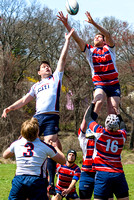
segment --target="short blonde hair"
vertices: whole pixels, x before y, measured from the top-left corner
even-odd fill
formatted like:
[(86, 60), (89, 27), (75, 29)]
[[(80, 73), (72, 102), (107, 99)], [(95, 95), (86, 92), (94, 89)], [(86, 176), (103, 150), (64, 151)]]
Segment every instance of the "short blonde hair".
[(31, 119), (24, 122), (21, 127), (21, 133), (22, 137), (23, 137), (29, 141), (31, 141), (31, 142), (35, 140), (37, 138), (37, 134), (39, 130), (39, 126), (38, 121), (36, 118), (31, 118)]

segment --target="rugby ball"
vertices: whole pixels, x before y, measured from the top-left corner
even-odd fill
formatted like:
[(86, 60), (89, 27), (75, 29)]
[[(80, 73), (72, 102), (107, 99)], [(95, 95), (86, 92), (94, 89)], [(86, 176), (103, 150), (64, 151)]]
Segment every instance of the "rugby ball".
[(66, 0), (66, 8), (67, 12), (71, 15), (76, 15), (78, 13), (79, 9), (79, 5), (77, 1), (75, 0)]

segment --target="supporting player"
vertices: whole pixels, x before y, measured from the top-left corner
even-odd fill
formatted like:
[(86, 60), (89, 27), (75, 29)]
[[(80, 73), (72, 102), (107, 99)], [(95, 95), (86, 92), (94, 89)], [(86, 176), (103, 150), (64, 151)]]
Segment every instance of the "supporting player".
[[(28, 93), (23, 97), (17, 101), (15, 103), (4, 109), (2, 116), (3, 117), (5, 118), (10, 111), (18, 109), (29, 103), (31, 101), (36, 97), (36, 114), (33, 116), (38, 119), (40, 131), (39, 135), (44, 134), (44, 141), (49, 144), (51, 140), (56, 143), (59, 148), (61, 149), (61, 144), (58, 138), (59, 124), (59, 103), (60, 91), (62, 83), (62, 79), (64, 71), (64, 68), (68, 51), (69, 46), (70, 38), (74, 31), (74, 29), (71, 29), (69, 33), (65, 35), (65, 43), (60, 56), (55, 72), (52, 75), (52, 71), (49, 62), (45, 61), (43, 61), (39, 67), (38, 71), (38, 75), (41, 76), (41, 81), (38, 82), (33, 85)], [(51, 194), (55, 194), (54, 188), (54, 180), (55, 174), (56, 164), (53, 160), (48, 158), (48, 169), (50, 178), (49, 181), (49, 191)]]
[(8, 199), (11, 200), (15, 199), (16, 200), (22, 200), (26, 199), (35, 200), (33, 199), (47, 200), (47, 187), (46, 166), (47, 156), (49, 156), (56, 162), (61, 163), (59, 164), (64, 164), (66, 161), (64, 154), (57, 148), (59, 147), (54, 147), (40, 140), (38, 136), (39, 130), (39, 125), (37, 119), (33, 118), (32, 119), (25, 121), (22, 125), (21, 130), (21, 134), (22, 138), (12, 143), (9, 148), (8, 148), (4, 151), (3, 156), (5, 159), (10, 158), (14, 156), (16, 157), (16, 163), (17, 165), (16, 174), (12, 182), (12, 187)]
[(118, 200), (129, 200), (128, 187), (122, 165), (121, 160), (121, 154), (126, 138), (127, 134), (125, 130), (126, 126), (122, 119), (121, 115), (117, 115), (113, 114), (108, 115), (105, 121), (105, 127), (103, 127), (94, 121), (93, 116), (94, 107), (95, 107), (94, 103), (92, 103), (87, 112), (85, 118), (87, 125), (88, 123), (88, 128), (93, 132), (96, 138), (95, 146), (94, 163), (96, 173), (94, 191), (94, 199), (97, 200), (107, 200), (108, 198), (112, 198), (114, 193)]
[[(76, 32), (73, 32), (72, 36), (79, 46), (82, 52), (85, 52), (86, 56), (87, 59), (90, 65), (92, 74), (92, 80), (95, 87), (94, 88), (94, 100), (95, 106), (94, 111), (98, 114), (101, 109), (102, 106), (105, 99), (107, 99), (108, 114), (115, 114), (117, 113), (120, 101), (120, 87), (118, 77), (118, 73), (116, 65), (115, 45), (113, 40), (109, 32), (94, 21), (91, 16), (89, 12), (86, 12), (87, 19), (86, 21), (91, 24), (96, 28), (97, 28), (100, 33), (97, 33), (94, 38), (94, 46), (87, 44), (78, 36)], [(68, 15), (64, 16), (62, 12), (58, 12), (60, 13), (57, 16), (59, 21), (60, 20), (69, 32), (71, 29), (70, 25), (68, 23)]]
[(66, 164), (63, 165), (57, 164), (57, 177), (58, 175), (56, 186), (56, 195), (52, 197), (52, 200), (61, 200), (64, 196), (67, 200), (71, 199), (75, 199), (77, 200), (79, 199), (78, 195), (76, 191), (75, 185), (78, 180), (79, 180), (80, 174), (80, 168), (75, 164), (76, 156), (76, 151), (72, 149), (70, 149), (67, 153), (67, 159)]
[[(81, 174), (79, 184), (79, 191), (80, 199), (83, 200), (91, 200), (92, 194), (93, 194), (95, 178), (95, 169), (93, 169), (93, 161), (94, 143), (95, 143), (94, 140), (95, 137), (93, 136), (91, 139), (91, 133), (90, 129), (87, 128), (87, 124), (85, 120), (85, 116), (87, 111), (86, 111), (84, 116), (80, 127), (78, 131), (78, 137), (81, 149), (82, 149), (83, 155), (83, 161), (81, 169)], [(96, 120), (97, 116), (94, 112), (94, 120)], [(90, 138), (86, 138), (89, 134), (90, 131)]]

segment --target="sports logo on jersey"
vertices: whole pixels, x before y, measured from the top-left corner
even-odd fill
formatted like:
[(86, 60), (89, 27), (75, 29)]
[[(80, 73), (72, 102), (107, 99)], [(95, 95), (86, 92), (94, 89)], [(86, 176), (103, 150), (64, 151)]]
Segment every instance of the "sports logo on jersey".
[(49, 84), (48, 83), (43, 85), (39, 88), (38, 89), (37, 94), (42, 91), (48, 89), (49, 89)]
[(26, 159), (25, 164), (29, 164), (30, 163), (28, 159), (27, 161)]

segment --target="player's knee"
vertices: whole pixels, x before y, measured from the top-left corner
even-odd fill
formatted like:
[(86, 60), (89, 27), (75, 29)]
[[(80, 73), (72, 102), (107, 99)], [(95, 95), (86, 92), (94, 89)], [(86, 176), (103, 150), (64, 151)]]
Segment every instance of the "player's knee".
[(46, 143), (50, 143), (52, 142), (50, 141), (55, 142), (59, 139), (58, 138), (57, 134), (53, 134), (55, 135), (44, 136), (44, 140)]

